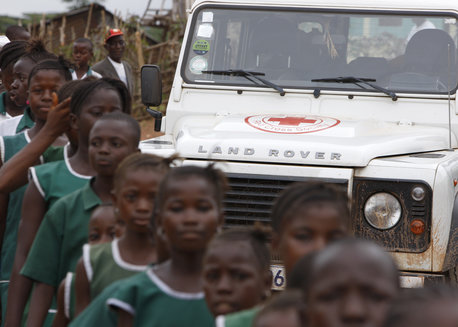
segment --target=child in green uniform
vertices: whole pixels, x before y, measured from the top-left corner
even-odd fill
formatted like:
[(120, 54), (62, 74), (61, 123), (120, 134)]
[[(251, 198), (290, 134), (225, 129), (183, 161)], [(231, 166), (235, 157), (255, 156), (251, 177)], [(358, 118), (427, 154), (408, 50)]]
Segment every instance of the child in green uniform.
[[(18, 274), (24, 263), (37, 231), (47, 210), (60, 198), (84, 186), (95, 172), (89, 163), (88, 154), (89, 132), (95, 121), (103, 114), (117, 111), (130, 112), (130, 100), (127, 89), (122, 82), (112, 79), (102, 79), (93, 81), (82, 81), (74, 92), (70, 105), (72, 124), (72, 130), (78, 131), (78, 148), (76, 152), (71, 158), (31, 168), (31, 181), (28, 185), (24, 199), (21, 227), (18, 234), (18, 246), (15, 259), (13, 283), (14, 291), (10, 297), (10, 303), (23, 303), (25, 294), (30, 292), (31, 283)], [(43, 148), (50, 143), (42, 144), (46, 141), (42, 137), (39, 141)], [(36, 145), (32, 150), (37, 151)]]
[[(1, 152), (0, 165), (8, 160), (29, 143), (31, 139), (35, 137), (46, 121), (47, 114), (52, 105), (52, 93), (56, 91), (70, 76), (67, 68), (59, 62), (55, 60), (44, 60), (33, 68), (29, 76), (29, 102), (35, 118), (35, 125), (29, 130), (17, 135), (0, 138), (0, 154)], [(2, 307), (3, 314), (6, 314), (6, 299), (12, 261), (11, 254), (15, 252), (17, 231), (21, 214), (21, 209), (25, 188), (26, 187), (22, 187), (9, 194), (8, 206), (2, 248), (0, 280), (4, 281), (1, 285)], [(44, 162), (50, 161), (50, 158), (45, 155), (39, 161)]]
[[(299, 259), (312, 252), (320, 250), (333, 241), (346, 237), (350, 232), (350, 217), (348, 197), (344, 191), (333, 185), (322, 183), (295, 183), (283, 191), (273, 207), (271, 214), (271, 220), (273, 232), (272, 245), (279, 255), (284, 265), (286, 276), (288, 276)], [(224, 317), (224, 322), (219, 326), (249, 327), (260, 308), (237, 312)]]
[(214, 327), (214, 320), (205, 303), (201, 280), (203, 255), (210, 240), (223, 223), (222, 201), (225, 188), (225, 179), (223, 175), (212, 167), (203, 168), (192, 166), (186, 166), (172, 169), (164, 178), (160, 185), (156, 199), (155, 212), (155, 222), (161, 232), (165, 233), (170, 251), (170, 259), (159, 265), (123, 281), (107, 303), (112, 308), (117, 311), (118, 319), (118, 326), (147, 326), (176, 327), (185, 326)]
[(151, 155), (138, 153), (130, 156), (123, 161), (118, 168), (114, 180), (113, 200), (116, 212), (120, 219), (125, 222), (125, 232), (121, 238), (114, 241), (110, 244), (103, 244), (95, 246), (84, 245), (83, 256), (76, 267), (76, 312), (77, 316), (105, 287), (118, 280), (129, 277), (139, 272), (146, 270), (148, 264), (157, 262), (156, 247), (150, 224), (150, 219), (154, 206), (154, 201), (160, 181), (169, 168), (170, 160)]
[[(28, 88), (28, 78), (31, 71), (38, 61), (51, 58), (57, 58), (45, 50), (42, 43), (37, 41), (31, 43), (27, 51), (13, 66), (13, 78), (11, 86), (10, 98), (18, 108), (26, 105)], [(17, 116), (7, 120), (0, 122), (0, 136), (5, 136), (14, 135), (32, 127), (34, 124), (31, 114), (31, 109), (27, 107), (23, 115)], [(4, 188), (9, 185), (9, 180), (8, 176), (0, 173), (0, 241), (3, 242), (2, 238), (7, 214), (8, 200), (9, 202), (8, 193), (16, 190), (5, 191)], [(3, 165), (7, 160), (3, 156)]]
[[(58, 59), (55, 55), (46, 50), (42, 41), (38, 40), (34, 40), (29, 42), (26, 53), (13, 65), (13, 80), (11, 86), (11, 95), (10, 99), (14, 102), (16, 106), (21, 107), (26, 105), (28, 98), (28, 91), (29, 75), (33, 67), (39, 62), (48, 59)], [(0, 123), (0, 135), (13, 135), (32, 127), (34, 123), (30, 107), (26, 107), (22, 115), (17, 116)]]
[(40, 227), (21, 273), (24, 276), (38, 282), (33, 292), (29, 314), (27, 321), (28, 326), (42, 326), (46, 315), (57, 287), (68, 271), (74, 271), (77, 261), (82, 255), (82, 246), (86, 242), (88, 231), (88, 220), (93, 209), (101, 203), (110, 201), (113, 184), (113, 177), (118, 164), (128, 155), (138, 151), (138, 145), (140, 137), (140, 128), (135, 119), (123, 113), (111, 113), (103, 116), (95, 123), (91, 131), (89, 140), (89, 158), (92, 166), (97, 173), (96, 177), (82, 188), (58, 200), (48, 211)]
[[(117, 220), (115, 216), (114, 209), (111, 203), (107, 203), (99, 205), (92, 213), (89, 222), (89, 233), (88, 244), (92, 245), (108, 243), (113, 241), (115, 237), (121, 237), (121, 230), (117, 225)], [(64, 327), (68, 325), (69, 321), (73, 319), (75, 306), (75, 274), (72, 272), (68, 272), (65, 278), (59, 286), (57, 300), (57, 312), (53, 321), (53, 327)]]
[[(0, 94), (0, 121), (22, 114), (26, 106), (25, 104), (16, 105), (11, 98), (11, 92), (12, 90), (11, 85), (13, 81), (13, 67), (17, 60), (26, 53), (26, 47), (27, 43), (24, 41), (12, 41), (3, 47), (0, 52), (0, 74), (2, 81), (2, 83), (5, 87), (6, 91)], [(0, 134), (1, 136), (5, 135)]]
[(216, 236), (209, 245), (204, 259), (203, 278), (203, 284), (206, 302), (212, 314), (216, 317), (217, 325), (224, 326), (224, 315), (256, 307), (269, 297), (271, 285), (270, 255), (267, 245), (267, 236), (261, 229), (233, 229)]

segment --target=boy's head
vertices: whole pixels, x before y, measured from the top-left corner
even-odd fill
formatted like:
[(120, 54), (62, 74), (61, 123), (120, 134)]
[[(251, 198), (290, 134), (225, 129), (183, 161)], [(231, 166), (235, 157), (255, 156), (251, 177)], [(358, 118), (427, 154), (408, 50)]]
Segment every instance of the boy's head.
[(113, 177), (118, 166), (122, 160), (131, 154), (139, 151), (138, 146), (140, 139), (140, 128), (138, 122), (133, 118), (125, 113), (117, 112), (102, 115), (94, 124), (89, 135), (89, 156), (91, 165), (98, 175)]
[(223, 315), (251, 308), (265, 300), (271, 289), (270, 256), (266, 236), (261, 230), (230, 230), (218, 235), (212, 240), (208, 247), (204, 258), (203, 277), (203, 286), (207, 305), (214, 316)]
[(112, 241), (116, 237), (120, 237), (122, 234), (122, 228), (118, 225), (114, 209), (111, 203), (106, 203), (100, 205), (94, 209), (91, 215), (89, 223), (89, 244), (94, 244), (107, 243)]
[(431, 285), (424, 288), (412, 289), (403, 290), (396, 300), (392, 304), (385, 323), (385, 327), (441, 327), (454, 327), (458, 326), (458, 289), (450, 285)]
[(13, 66), (26, 52), (27, 43), (24, 41), (12, 41), (5, 45), (0, 51), (0, 76), (2, 80), (2, 84), (4, 85), (7, 92), (10, 93), (12, 88), (11, 87), (14, 79), (13, 72)]
[(383, 326), (388, 310), (392, 301), (399, 292), (399, 274), (393, 259), (377, 245), (369, 241), (354, 239), (346, 239), (331, 244), (316, 255), (309, 266), (302, 283), (302, 290), (305, 298), (306, 316), (311, 326), (318, 327), (362, 326), (379, 327)]
[(72, 53), (73, 59), (77, 67), (86, 67), (89, 65), (89, 61), (92, 59), (93, 53), (93, 46), (92, 41), (86, 38), (79, 38), (74, 41), (73, 46), (73, 51)]
[(112, 60), (120, 63), (122, 59), (125, 48), (125, 43), (123, 33), (120, 29), (110, 29), (107, 33), (105, 39), (105, 44), (104, 46), (107, 51), (109, 56)]
[(10, 41), (14, 41), (18, 40), (27, 41), (30, 39), (30, 34), (24, 27), (16, 25), (12, 25), (6, 28), (5, 34), (8, 38)]
[(301, 292), (296, 290), (294, 291), (288, 290), (274, 296), (270, 300), (256, 316), (253, 322), (253, 327), (299, 327), (303, 326), (302, 322), (303, 316), (304, 306)]
[(345, 191), (332, 184), (311, 182), (307, 183), (294, 183), (282, 192), (272, 209), (271, 218), (273, 233), (273, 246), (278, 252), (285, 266), (287, 276), (296, 262), (303, 256), (311, 252), (319, 250), (328, 244), (349, 234), (350, 215), (348, 205), (348, 198)]

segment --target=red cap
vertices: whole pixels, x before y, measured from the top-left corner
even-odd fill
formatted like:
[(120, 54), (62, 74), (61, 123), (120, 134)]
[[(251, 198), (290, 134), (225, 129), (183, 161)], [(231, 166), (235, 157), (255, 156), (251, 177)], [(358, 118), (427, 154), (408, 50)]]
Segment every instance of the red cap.
[(109, 29), (105, 37), (105, 43), (111, 38), (117, 36), (123, 35), (123, 32), (119, 29), (115, 28), (113, 29)]

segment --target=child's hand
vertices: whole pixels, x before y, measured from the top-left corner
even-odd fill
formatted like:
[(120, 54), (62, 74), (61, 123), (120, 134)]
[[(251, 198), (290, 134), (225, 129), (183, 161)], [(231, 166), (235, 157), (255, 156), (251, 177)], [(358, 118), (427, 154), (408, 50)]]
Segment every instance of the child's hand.
[(55, 92), (52, 94), (53, 100), (53, 104), (51, 109), (48, 114), (46, 122), (44, 128), (49, 132), (53, 134), (56, 138), (61, 135), (69, 129), (70, 123), (70, 102), (71, 98), (66, 99), (60, 103), (58, 103), (58, 98)]

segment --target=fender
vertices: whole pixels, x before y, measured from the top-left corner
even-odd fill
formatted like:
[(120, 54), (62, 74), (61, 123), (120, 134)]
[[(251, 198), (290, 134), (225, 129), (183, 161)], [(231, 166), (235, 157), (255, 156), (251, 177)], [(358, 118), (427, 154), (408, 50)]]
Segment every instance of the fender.
[(446, 254), (444, 261), (443, 271), (447, 271), (456, 267), (458, 263), (458, 193), (455, 197), (453, 209), (452, 214), (452, 218), (450, 231)]

